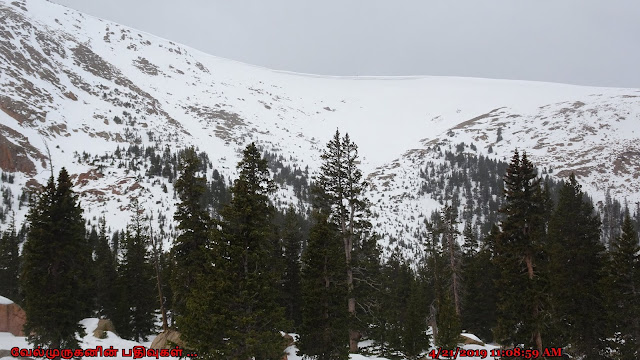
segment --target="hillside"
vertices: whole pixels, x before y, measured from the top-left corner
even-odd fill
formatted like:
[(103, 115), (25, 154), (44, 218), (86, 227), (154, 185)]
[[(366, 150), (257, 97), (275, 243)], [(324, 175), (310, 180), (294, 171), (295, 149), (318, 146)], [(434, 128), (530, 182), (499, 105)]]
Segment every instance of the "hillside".
[[(368, 176), (376, 230), (383, 235), (382, 246), (388, 246), (392, 238), (415, 244), (430, 212), (441, 206), (435, 192), (421, 191), (427, 180), (420, 174), (431, 163), (443, 163), (442, 152), (464, 142), (462, 151), (506, 161), (515, 148), (526, 150), (541, 170), (559, 180), (573, 172), (596, 201), (603, 201), (606, 192), (633, 205), (640, 200), (640, 90), (585, 87), (546, 83), (446, 77), (328, 77), (275, 71), (218, 58), (155, 36), (86, 15), (43, 0), (0, 0), (0, 165), (3, 175), (2, 229), (7, 227), (10, 212), (15, 212), (18, 224), (24, 220), (23, 187), (45, 182), (50, 173), (47, 161), (50, 155), (55, 171), (64, 166), (73, 174), (87, 219), (93, 222), (103, 215), (114, 230), (126, 226), (130, 199), (140, 196), (160, 228), (164, 219), (172, 220), (175, 201), (171, 178), (147, 174), (153, 163), (146, 157), (117, 158), (115, 154), (134, 145), (140, 149), (152, 148), (161, 155), (168, 146), (170, 154), (193, 145), (208, 156), (211, 169), (217, 169), (223, 179), (234, 178), (240, 149), (253, 140), (264, 150), (281, 156), (284, 164), (300, 169), (309, 168), (311, 178), (318, 167), (320, 152), (337, 128), (349, 134), (359, 146), (363, 170)], [(292, 185), (281, 186), (275, 200), (282, 208), (288, 204), (300, 205)]]

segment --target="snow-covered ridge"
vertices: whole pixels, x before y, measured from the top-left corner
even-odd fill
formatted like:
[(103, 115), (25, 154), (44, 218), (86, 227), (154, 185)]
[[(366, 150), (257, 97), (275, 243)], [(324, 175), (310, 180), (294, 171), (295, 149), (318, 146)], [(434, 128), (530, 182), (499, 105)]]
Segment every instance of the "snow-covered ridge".
[[(271, 70), (209, 55), (188, 47), (42, 0), (0, 0), (0, 138), (8, 146), (0, 146), (0, 159), (13, 158), (1, 164), (5, 172), (19, 170), (14, 184), (9, 184), (16, 204), (23, 185), (32, 178), (41, 183), (49, 174), (45, 155), (48, 144), (56, 168), (65, 167), (78, 176), (78, 187), (89, 219), (105, 215), (113, 228), (122, 228), (127, 221), (126, 211), (130, 197), (143, 197), (150, 211), (163, 211), (170, 220), (174, 204), (171, 186), (166, 194), (150, 181), (143, 181), (144, 163), (138, 173), (125, 171), (108, 161), (80, 163), (75, 153), (102, 156), (136, 142), (139, 146), (178, 149), (193, 145), (206, 152), (224, 177), (233, 177), (240, 150), (251, 140), (302, 168), (307, 164), (312, 172), (318, 168), (320, 152), (338, 127), (359, 145), (363, 168), (372, 185), (371, 196), (385, 234), (397, 236), (403, 227), (420, 228), (420, 213), (428, 214), (438, 203), (417, 193), (420, 186), (419, 169), (434, 156), (428, 149), (440, 144), (474, 143), (478, 153), (507, 160), (515, 147), (528, 151), (540, 168), (554, 168), (553, 176), (566, 177), (572, 170), (597, 201), (610, 187), (614, 196), (634, 203), (640, 200), (640, 90), (634, 89), (601, 88), (537, 82), (445, 77), (328, 77)], [(295, 203), (290, 189), (282, 188), (278, 195), (281, 201)], [(14, 206), (20, 222), (26, 209)]]

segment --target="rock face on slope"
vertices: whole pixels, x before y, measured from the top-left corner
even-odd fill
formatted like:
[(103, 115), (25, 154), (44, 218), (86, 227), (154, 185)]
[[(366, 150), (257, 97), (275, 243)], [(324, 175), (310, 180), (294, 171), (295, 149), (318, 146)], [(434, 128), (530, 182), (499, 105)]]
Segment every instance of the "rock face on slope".
[(18, 305), (14, 303), (4, 304), (0, 302), (0, 332), (8, 332), (16, 336), (24, 336), (23, 327), (26, 321), (26, 314), (22, 308)]

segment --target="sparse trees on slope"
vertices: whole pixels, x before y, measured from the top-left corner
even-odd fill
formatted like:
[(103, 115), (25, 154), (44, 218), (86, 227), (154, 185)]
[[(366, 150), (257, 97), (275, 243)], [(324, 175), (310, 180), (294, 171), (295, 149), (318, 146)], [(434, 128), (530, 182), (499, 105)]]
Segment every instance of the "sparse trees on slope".
[(74, 348), (78, 347), (77, 336), (84, 332), (78, 322), (89, 314), (91, 302), (88, 295), (89, 281), (87, 270), (90, 266), (91, 252), (85, 237), (84, 221), (67, 171), (63, 168), (59, 173), (57, 187), (52, 176), (42, 192), (37, 196), (31, 206), (28, 217), (30, 228), (23, 250), (24, 262), (21, 278), (21, 286), (24, 292), (24, 308), (27, 314), (25, 329), (30, 343), (47, 347), (59, 348), (63, 347)]

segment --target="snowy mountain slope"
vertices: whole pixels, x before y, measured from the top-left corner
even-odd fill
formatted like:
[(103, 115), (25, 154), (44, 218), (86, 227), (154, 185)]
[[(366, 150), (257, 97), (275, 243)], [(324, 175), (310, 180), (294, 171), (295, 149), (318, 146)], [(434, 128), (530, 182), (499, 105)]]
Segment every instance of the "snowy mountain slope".
[[(150, 212), (172, 218), (174, 200), (171, 183), (163, 179), (150, 179), (143, 176), (148, 164), (139, 164), (138, 171), (117, 167), (117, 162), (104, 156), (133, 144), (145, 147), (180, 149), (193, 144), (206, 153), (225, 178), (233, 178), (240, 151), (249, 141), (256, 141), (264, 150), (276, 152), (290, 163), (302, 168), (308, 165), (312, 173), (318, 169), (320, 152), (337, 128), (348, 133), (360, 148), (362, 167), (372, 185), (371, 197), (377, 217), (374, 222), (386, 238), (404, 236), (414, 242), (425, 214), (441, 205), (426, 196), (417, 196), (420, 186), (419, 169), (438, 156), (433, 147), (438, 144), (474, 143), (479, 153), (507, 160), (515, 147), (528, 151), (540, 168), (553, 168), (553, 176), (566, 177), (572, 170), (596, 200), (603, 198), (606, 189), (632, 203), (640, 201), (640, 90), (599, 88), (532, 82), (444, 77), (330, 77), (274, 71), (219, 58), (113, 23), (104, 21), (43, 0), (0, 1), (0, 163), (3, 173), (15, 172), (15, 181), (1, 184), (11, 191), (11, 210), (16, 212), (18, 223), (23, 221), (26, 207), (17, 205), (23, 184), (43, 183), (50, 174), (46, 161), (49, 150), (56, 170), (65, 165), (76, 176), (77, 186), (89, 221), (104, 215), (112, 229), (124, 228), (128, 220), (129, 199), (140, 196)], [(290, 188), (283, 187), (276, 197), (282, 204), (297, 203)]]

